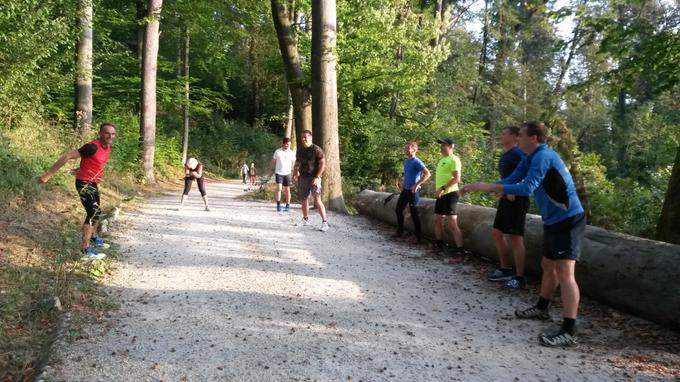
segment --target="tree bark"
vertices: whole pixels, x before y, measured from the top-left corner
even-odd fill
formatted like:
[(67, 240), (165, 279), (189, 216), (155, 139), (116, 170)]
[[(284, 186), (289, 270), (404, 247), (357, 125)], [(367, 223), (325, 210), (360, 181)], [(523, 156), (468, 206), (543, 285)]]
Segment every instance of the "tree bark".
[(156, 87), (157, 57), (159, 45), (159, 29), (162, 0), (148, 0), (148, 11), (144, 39), (144, 44), (142, 62), (142, 72), (141, 91), (142, 95), (140, 119), (140, 130), (142, 137), (142, 167), (144, 178), (147, 183), (155, 183), (154, 168), (156, 121)]
[(291, 139), (294, 134), (293, 128), (294, 126), (294, 111), (292, 99), (289, 89), (287, 93), (288, 107), (287, 116), (285, 126), (284, 136)]
[(317, 130), (317, 135), (325, 154), (325, 160), (326, 166), (322, 181), (322, 199), (329, 209), (347, 213), (347, 208), (344, 201), (342, 190), (341, 171), (339, 149), (337, 87), (336, 66), (337, 60), (335, 55), (336, 41), (336, 0), (320, 0), (312, 2), (312, 70), (313, 124)]
[(309, 86), (304, 78), (304, 74), (300, 60), (295, 32), (290, 21), (292, 9), (290, 9), (287, 3), (276, 0), (271, 0), (272, 16), (286, 73), (287, 80), (293, 102), (296, 136), (299, 140), (302, 131), (307, 130), (312, 130), (312, 113), (311, 106), (312, 100)]
[(93, 107), (92, 90), (92, 81), (93, 33), (92, 28), (93, 6), (93, 0), (80, 0), (79, 18), (80, 35), (79, 39), (76, 66), (76, 81), (75, 104), (74, 128), (84, 136), (88, 136), (92, 128), (92, 111)]
[[(138, 69), (138, 74), (141, 80), (142, 76), (142, 66), (144, 46), (145, 27), (144, 19), (147, 15), (146, 6), (145, 0), (136, 0), (136, 15), (138, 24), (137, 33), (137, 47)], [(137, 116), (140, 121), (140, 133), (142, 128), (141, 123), (141, 102), (142, 98), (141, 87), (140, 85), (139, 101), (136, 105), (136, 110)]]
[(185, 34), (184, 45), (183, 63), (184, 85), (184, 98), (183, 107), (184, 127), (183, 149), (182, 160), (182, 164), (186, 163), (188, 155), (189, 139), (189, 119), (190, 97), (190, 76), (189, 72), (190, 68), (190, 40), (189, 29), (185, 27), (184, 30)]
[(680, 145), (677, 149), (675, 161), (667, 190), (665, 196), (664, 202), (659, 220), (658, 220), (656, 236), (657, 239), (666, 242), (680, 244), (680, 218), (680, 198), (677, 197), (680, 195)]

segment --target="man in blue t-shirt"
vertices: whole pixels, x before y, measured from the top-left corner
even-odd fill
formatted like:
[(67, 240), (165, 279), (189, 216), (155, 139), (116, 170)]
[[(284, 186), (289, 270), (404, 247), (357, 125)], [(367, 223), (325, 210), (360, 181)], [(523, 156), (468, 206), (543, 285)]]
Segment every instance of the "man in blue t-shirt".
[(514, 311), (517, 318), (550, 319), (548, 308), (550, 300), (559, 286), (563, 307), (563, 323), (561, 329), (551, 334), (540, 334), (539, 343), (544, 346), (559, 347), (572, 346), (577, 344), (574, 330), (580, 296), (578, 286), (575, 279), (575, 265), (580, 256), (586, 223), (583, 208), (577, 195), (574, 183), (570, 174), (564, 163), (556, 153), (546, 145), (547, 130), (543, 122), (529, 122), (524, 124), (519, 133), (519, 146), (527, 155), (519, 164), (511, 175), (494, 183), (476, 183), (463, 187), (462, 192), (482, 191), (521, 196), (533, 195), (543, 221), (543, 257), (542, 261), (543, 275), (539, 300), (537, 304), (527, 309)]
[(418, 213), (419, 195), (419, 188), (430, 178), (430, 172), (421, 160), (415, 156), (419, 147), (416, 142), (409, 142), (405, 148), (405, 152), (408, 158), (404, 160), (404, 173), (401, 192), (396, 207), (396, 212), (398, 223), (398, 229), (394, 237), (397, 238), (403, 234), (404, 222), (404, 216), (403, 211), (408, 203), (414, 227), (416, 242), (421, 244), (421, 227)]

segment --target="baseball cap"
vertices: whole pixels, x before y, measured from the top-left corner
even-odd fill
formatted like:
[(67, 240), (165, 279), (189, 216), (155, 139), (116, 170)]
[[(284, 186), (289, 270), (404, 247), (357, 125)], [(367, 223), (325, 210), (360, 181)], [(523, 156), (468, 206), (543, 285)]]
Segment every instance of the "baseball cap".
[(441, 138), (437, 139), (437, 143), (444, 143), (450, 145), (454, 145), (454, 140), (448, 137), (443, 137), (445, 138)]

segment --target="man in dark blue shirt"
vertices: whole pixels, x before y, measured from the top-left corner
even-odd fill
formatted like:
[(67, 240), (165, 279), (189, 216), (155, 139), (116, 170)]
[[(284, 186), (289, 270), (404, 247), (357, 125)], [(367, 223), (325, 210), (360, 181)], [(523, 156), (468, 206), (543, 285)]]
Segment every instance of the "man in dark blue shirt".
[(522, 196), (533, 195), (540, 212), (544, 225), (543, 233), (542, 284), (538, 303), (528, 309), (515, 311), (516, 317), (546, 320), (550, 318), (548, 308), (550, 300), (559, 286), (563, 307), (563, 325), (556, 333), (539, 335), (539, 343), (544, 346), (559, 347), (572, 346), (578, 344), (574, 332), (580, 296), (579, 289), (575, 279), (575, 265), (580, 256), (586, 223), (583, 209), (576, 192), (574, 183), (566, 166), (557, 154), (545, 144), (547, 137), (547, 130), (543, 122), (528, 122), (520, 129), (519, 146), (527, 155), (519, 164), (511, 175), (494, 183), (478, 183), (465, 186), (461, 191), (466, 192), (480, 191)]
[[(525, 219), (529, 204), (528, 196), (506, 195), (500, 196), (492, 232), (500, 263), (500, 267), (488, 277), (490, 281), (507, 281), (502, 286), (506, 289), (524, 289), (526, 284), (524, 278), (525, 260), (524, 233)], [(510, 176), (520, 162), (527, 155), (517, 147), (519, 128), (515, 126), (508, 126), (501, 131), (500, 141), (504, 151), (499, 161), (499, 172), (502, 179)], [(511, 269), (509, 252), (511, 248), (514, 260), (515, 272)]]
[(419, 188), (430, 178), (430, 172), (422, 161), (416, 157), (418, 146), (416, 142), (410, 142), (406, 145), (405, 152), (408, 158), (404, 160), (404, 174), (401, 193), (397, 202), (396, 211), (398, 223), (398, 230), (394, 236), (397, 238), (403, 234), (404, 220), (404, 216), (403, 211), (408, 203), (414, 226), (414, 232), (417, 243), (421, 243), (421, 227), (418, 214), (419, 194)]

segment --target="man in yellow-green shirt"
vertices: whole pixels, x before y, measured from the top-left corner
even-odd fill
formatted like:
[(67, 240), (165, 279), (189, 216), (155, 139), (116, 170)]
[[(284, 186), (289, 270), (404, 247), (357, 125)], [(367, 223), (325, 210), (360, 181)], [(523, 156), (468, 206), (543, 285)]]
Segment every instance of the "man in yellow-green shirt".
[(454, 256), (447, 259), (446, 262), (452, 264), (458, 263), (462, 261), (466, 252), (463, 247), (463, 235), (457, 223), (457, 216), (456, 209), (459, 198), (459, 185), (461, 178), (461, 163), (459, 157), (453, 154), (454, 148), (454, 141), (450, 138), (441, 138), (436, 141), (440, 144), (440, 150), (442, 157), (439, 161), (436, 168), (435, 175), (436, 199), (434, 213), (434, 227), (437, 251), (441, 252), (444, 247), (444, 242), (442, 239), (443, 222), (445, 221), (454, 238), (456, 249)]

